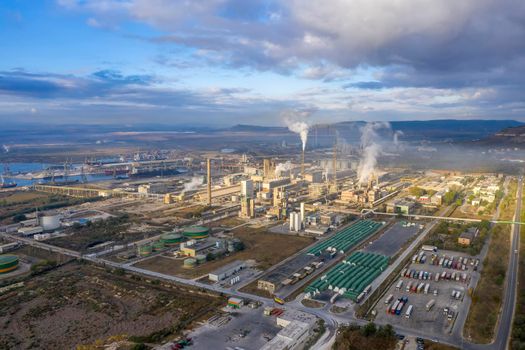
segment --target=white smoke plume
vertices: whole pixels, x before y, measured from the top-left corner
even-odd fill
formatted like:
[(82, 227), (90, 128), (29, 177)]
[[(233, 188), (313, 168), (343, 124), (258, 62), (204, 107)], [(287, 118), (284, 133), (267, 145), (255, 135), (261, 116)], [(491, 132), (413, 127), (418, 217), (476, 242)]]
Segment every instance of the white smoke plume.
[(2, 144), (3, 149), (5, 153), (9, 153), (10, 149), (10, 148), (9, 146), (4, 144), (3, 146)]
[(362, 154), (358, 168), (358, 180), (360, 184), (366, 183), (375, 171), (378, 156), (382, 153), (382, 145), (378, 133), (381, 129), (390, 130), (390, 124), (385, 122), (372, 122), (366, 124), (361, 130), (361, 140)]
[(313, 110), (291, 110), (280, 113), (289, 130), (300, 135), (301, 140), (302, 144), (302, 150), (304, 151), (306, 146), (309, 130), (309, 124), (305, 120), (312, 114)]
[(182, 194), (183, 194), (188, 191), (196, 190), (199, 186), (203, 184), (204, 177), (192, 177), (192, 179), (188, 182), (184, 184), (184, 187), (181, 193)]
[(399, 137), (404, 135), (403, 131), (399, 130), (396, 130), (394, 133), (393, 138), (393, 142), (396, 147), (399, 146)]
[(292, 163), (289, 161), (288, 161), (284, 163), (280, 163), (276, 165), (275, 170), (276, 173), (280, 173), (290, 171), (293, 167), (292, 168)]

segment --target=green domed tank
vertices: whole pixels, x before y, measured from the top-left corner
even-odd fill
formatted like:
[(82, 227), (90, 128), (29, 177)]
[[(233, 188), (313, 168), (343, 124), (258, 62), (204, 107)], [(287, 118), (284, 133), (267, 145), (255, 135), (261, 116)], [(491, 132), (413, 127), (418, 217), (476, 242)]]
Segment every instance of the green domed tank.
[(163, 241), (158, 241), (154, 243), (153, 244), (153, 251), (160, 251), (164, 249), (165, 247), (165, 245)]
[(138, 249), (139, 255), (142, 256), (148, 256), (152, 253), (153, 249), (151, 245), (147, 244), (149, 245), (140, 246)]
[(0, 255), (0, 273), (5, 273), (10, 272), (14, 270), (18, 267), (19, 262), (19, 258), (17, 256), (13, 255)]
[(203, 239), (208, 237), (209, 235), (209, 228), (201, 226), (192, 226), (185, 228), (183, 232), (183, 235), (189, 239)]
[(192, 258), (186, 258), (183, 263), (183, 267), (188, 268), (192, 268), (196, 266), (197, 264), (197, 263), (196, 259)]
[(201, 254), (195, 256), (197, 263), (200, 264), (205, 263), (207, 259), (205, 255)]
[(166, 245), (171, 246), (176, 245), (183, 241), (183, 236), (179, 234), (173, 233), (169, 233), (161, 236), (161, 241)]

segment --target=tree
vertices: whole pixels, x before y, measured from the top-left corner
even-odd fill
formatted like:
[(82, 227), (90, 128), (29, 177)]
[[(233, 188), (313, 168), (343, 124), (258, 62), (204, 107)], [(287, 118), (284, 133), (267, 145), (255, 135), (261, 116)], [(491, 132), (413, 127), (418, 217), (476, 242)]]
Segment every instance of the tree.
[(420, 187), (414, 186), (415, 187), (411, 187), (409, 191), (410, 194), (416, 196), (416, 197), (420, 197), (426, 194), (426, 191)]
[(16, 214), (13, 218), (13, 222), (17, 222), (16, 223), (27, 220), (27, 217), (23, 214)]
[(375, 324), (376, 323), (370, 322), (368, 324), (363, 327), (363, 334), (366, 338), (367, 337), (374, 335), (377, 331), (377, 328)]
[(443, 197), (443, 202), (448, 205), (452, 204), (455, 201), (457, 194), (455, 191), (450, 191), (446, 193), (445, 194)]

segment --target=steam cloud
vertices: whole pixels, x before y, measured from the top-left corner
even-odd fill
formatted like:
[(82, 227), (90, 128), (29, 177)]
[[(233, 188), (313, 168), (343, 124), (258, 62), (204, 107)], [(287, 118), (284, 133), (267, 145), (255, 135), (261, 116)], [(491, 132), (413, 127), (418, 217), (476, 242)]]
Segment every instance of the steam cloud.
[[(385, 122), (371, 122), (373, 123), (368, 123), (361, 129), (361, 140), (362, 154), (358, 168), (358, 180), (360, 184), (366, 183), (375, 171), (378, 156), (382, 153), (382, 147), (378, 133), (381, 129), (390, 130), (390, 124)], [(394, 135), (394, 140), (397, 140), (395, 133)]]
[(404, 133), (400, 130), (396, 130), (394, 133), (393, 138), (393, 142), (395, 146), (399, 146), (399, 137), (404, 135)]
[(275, 169), (275, 173), (279, 173), (280, 174), (284, 172), (290, 171), (292, 168), (292, 163), (289, 161), (286, 162), (277, 164)]
[(192, 177), (192, 179), (188, 182), (184, 184), (184, 187), (181, 193), (182, 194), (183, 194), (188, 191), (196, 190), (199, 186), (203, 184), (203, 177)]
[(290, 111), (286, 111), (281, 114), (289, 130), (300, 135), (301, 140), (302, 144), (302, 150), (304, 151), (306, 146), (309, 130), (309, 126), (304, 120), (312, 114), (313, 110), (292, 110)]

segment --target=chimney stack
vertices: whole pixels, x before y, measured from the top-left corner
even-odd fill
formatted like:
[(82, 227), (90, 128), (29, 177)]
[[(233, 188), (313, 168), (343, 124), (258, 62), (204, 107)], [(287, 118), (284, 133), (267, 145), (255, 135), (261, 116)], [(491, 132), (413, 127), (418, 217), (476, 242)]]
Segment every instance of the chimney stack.
[(208, 203), (206, 204), (210, 205), (212, 204), (212, 200), (211, 183), (211, 159), (208, 158), (207, 161), (207, 191)]

